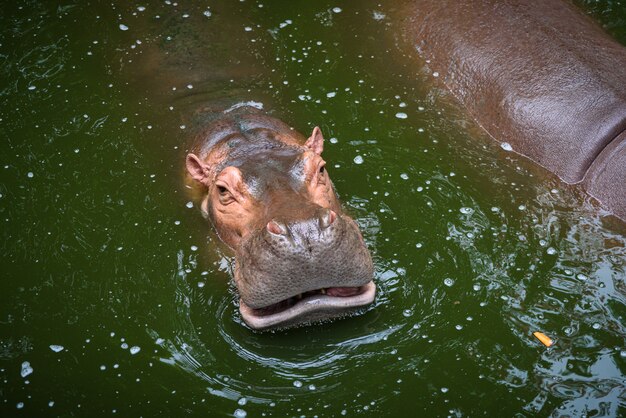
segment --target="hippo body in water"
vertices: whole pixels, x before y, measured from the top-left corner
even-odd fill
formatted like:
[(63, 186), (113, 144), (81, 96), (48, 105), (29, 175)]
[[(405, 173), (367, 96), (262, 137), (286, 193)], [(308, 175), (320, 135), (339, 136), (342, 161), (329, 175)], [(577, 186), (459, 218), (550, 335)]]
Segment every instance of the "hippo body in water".
[(221, 239), (235, 251), (234, 281), (240, 294), (240, 311), (243, 319), (253, 329), (290, 326), (339, 316), (373, 302), (376, 288), (373, 282), (373, 265), (371, 257), (356, 223), (342, 211), (321, 155), (324, 141), (321, 131), (316, 127), (308, 140), (282, 122), (245, 106), (232, 112), (226, 112), (201, 132), (186, 159), (189, 182), (201, 190), (201, 211), (212, 223)]
[(617, 217), (626, 221), (626, 49), (568, 0), (412, 0), (397, 9), (399, 27), (410, 55), (421, 57), (476, 121), (491, 137), (502, 143), (505, 149), (511, 149), (541, 165), (569, 184), (578, 184)]

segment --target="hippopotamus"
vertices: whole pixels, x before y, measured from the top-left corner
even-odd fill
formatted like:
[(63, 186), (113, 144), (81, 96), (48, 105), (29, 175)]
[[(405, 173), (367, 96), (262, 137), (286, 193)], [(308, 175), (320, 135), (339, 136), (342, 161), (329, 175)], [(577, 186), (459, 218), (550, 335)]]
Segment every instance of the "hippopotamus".
[(409, 54), (428, 64), (436, 82), (443, 84), (486, 132), (506, 149), (525, 156), (553, 173), (566, 183), (578, 185), (617, 217), (626, 221), (626, 49), (612, 38), (589, 17), (568, 1), (558, 0), (412, 0), (397, 8), (399, 31)]
[(186, 167), (190, 184), (200, 190), (200, 208), (204, 216), (210, 220), (221, 240), (235, 252), (234, 281), (239, 294), (239, 311), (246, 324), (256, 330), (293, 326), (336, 317), (373, 303), (377, 289), (373, 281), (373, 261), (356, 222), (343, 211), (322, 156), (324, 140), (321, 130), (316, 126), (308, 139), (281, 121), (248, 107), (243, 108), (225, 112), (199, 133), (186, 158)]

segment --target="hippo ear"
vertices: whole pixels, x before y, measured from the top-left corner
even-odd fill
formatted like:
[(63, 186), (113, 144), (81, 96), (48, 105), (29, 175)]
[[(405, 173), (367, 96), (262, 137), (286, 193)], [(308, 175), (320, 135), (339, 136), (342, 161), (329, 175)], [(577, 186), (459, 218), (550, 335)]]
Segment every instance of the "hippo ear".
[(315, 154), (320, 155), (323, 151), (323, 147), (324, 139), (321, 132), (320, 128), (316, 126), (313, 130), (312, 134), (308, 139), (305, 144), (306, 147), (312, 150)]
[(191, 153), (186, 156), (186, 167), (188, 172), (193, 179), (201, 183), (206, 186), (208, 186), (209, 165), (207, 164), (194, 154)]

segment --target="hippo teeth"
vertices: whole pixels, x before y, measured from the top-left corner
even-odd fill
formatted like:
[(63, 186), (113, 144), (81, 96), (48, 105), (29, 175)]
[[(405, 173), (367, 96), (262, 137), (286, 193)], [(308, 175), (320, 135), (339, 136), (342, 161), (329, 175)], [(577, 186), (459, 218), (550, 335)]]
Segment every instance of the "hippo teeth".
[(254, 314), (258, 316), (265, 316), (278, 313), (288, 309), (293, 306), (304, 298), (316, 295), (326, 295), (336, 297), (349, 297), (357, 295), (363, 292), (366, 286), (362, 286), (358, 287), (335, 287), (318, 289), (302, 293), (266, 307), (253, 309)]
[(284, 300), (276, 304), (260, 309), (250, 308), (241, 298), (239, 304), (240, 312), (245, 323), (253, 329), (258, 330), (264, 330), (274, 328), (287, 328), (342, 316), (373, 303), (376, 295), (376, 285), (372, 281), (360, 287), (342, 288), (330, 288), (320, 289), (303, 293)]

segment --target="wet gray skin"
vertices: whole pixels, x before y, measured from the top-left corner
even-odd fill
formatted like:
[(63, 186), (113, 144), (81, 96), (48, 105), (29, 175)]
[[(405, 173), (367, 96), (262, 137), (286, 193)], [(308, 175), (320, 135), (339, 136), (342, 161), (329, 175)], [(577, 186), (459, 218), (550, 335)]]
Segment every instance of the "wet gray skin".
[(187, 167), (193, 184), (200, 186), (202, 195), (202, 210), (211, 221), (221, 239), (235, 251), (235, 267), (234, 280), (241, 297), (240, 311), (245, 322), (254, 329), (293, 326), (340, 316), (373, 302), (375, 296), (372, 259), (356, 223), (342, 210), (320, 154), (323, 148), (323, 139), (317, 127), (309, 141), (280, 121), (245, 108), (226, 113), (198, 136), (196, 144), (187, 158)]

